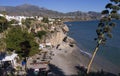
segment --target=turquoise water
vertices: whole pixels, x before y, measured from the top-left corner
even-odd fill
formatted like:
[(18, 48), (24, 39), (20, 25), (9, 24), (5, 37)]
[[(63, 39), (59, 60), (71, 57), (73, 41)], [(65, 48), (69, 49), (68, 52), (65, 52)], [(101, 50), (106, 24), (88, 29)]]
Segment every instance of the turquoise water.
[[(81, 49), (90, 53), (92, 53), (96, 45), (96, 41), (94, 41), (94, 38), (97, 37), (96, 32), (97, 25), (99, 21), (80, 21), (78, 22), (68, 22), (64, 23), (67, 24), (70, 30), (68, 34), (69, 34), (69, 36), (75, 39), (78, 45)], [(114, 27), (112, 32), (113, 34), (113, 38), (111, 39), (108, 38), (107, 43), (106, 41), (106, 45), (104, 45), (100, 46), (100, 48), (97, 54), (99, 56), (105, 59), (106, 59), (112, 63), (118, 66), (119, 68), (120, 66), (120, 21), (113, 21), (117, 23), (117, 26), (115, 28)]]

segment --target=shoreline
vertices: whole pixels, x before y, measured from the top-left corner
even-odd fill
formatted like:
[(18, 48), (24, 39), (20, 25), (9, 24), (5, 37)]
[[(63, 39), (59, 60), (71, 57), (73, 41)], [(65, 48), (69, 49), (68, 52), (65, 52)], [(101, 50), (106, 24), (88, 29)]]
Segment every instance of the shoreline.
[[(54, 45), (51, 49), (48, 49), (49, 52), (52, 52), (53, 56), (51, 56), (51, 58), (50, 62), (51, 68), (50, 68), (54, 76), (55, 73), (55, 76), (69, 76), (73, 75), (74, 76), (78, 75), (78, 72), (81, 71), (77, 68), (75, 67), (81, 67), (81, 66), (85, 68), (86, 69), (88, 65), (90, 59), (92, 55), (90, 54), (92, 53), (89, 53), (81, 49), (80, 48), (77, 44), (77, 42), (72, 38), (67, 35), (67, 33), (69, 30), (69, 29), (65, 23), (64, 27), (59, 27), (59, 31), (56, 31), (58, 32), (52, 34), (51, 39), (47, 41), (51, 41), (49, 42)], [(97, 72), (102, 70), (106, 72), (109, 72), (114, 74), (118, 74), (120, 71), (120, 69), (111, 63), (104, 59), (97, 56), (96, 56), (93, 63), (90, 71), (93, 72)]]
[[(87, 68), (88, 62), (89, 64), (90, 57), (90, 53), (85, 52), (79, 48), (75, 43), (74, 46), (75, 47), (71, 47), (67, 44), (69, 43), (63, 43), (65, 42), (61, 43), (58, 49), (52, 49), (55, 51), (53, 51), (55, 55), (52, 59), (51, 61), (51, 65), (52, 64), (56, 66), (62, 70), (65, 74), (66, 75), (76, 75), (78, 71), (75, 67), (78, 66), (82, 66), (86, 68)], [(109, 72), (114, 74), (118, 74), (120, 71), (120, 69), (118, 67), (106, 60), (97, 56), (96, 57), (92, 65), (91, 70), (92, 71), (97, 72), (103, 70), (106, 72)]]
[[(96, 56), (93, 62), (93, 64), (97, 65), (95, 67), (93, 67), (93, 70), (94, 68), (99, 69), (100, 68), (104, 70), (105, 69), (105, 71), (108, 71), (108, 72), (113, 72), (113, 73), (118, 74), (120, 72), (120, 69), (118, 65), (116, 65), (103, 57), (99, 56), (96, 55)], [(90, 59), (92, 57), (92, 54), (88, 52), (85, 51), (80, 49), (80, 52), (83, 53), (83, 55), (86, 55), (86, 57), (88, 57)], [(113, 68), (114, 70), (110, 69)], [(108, 67), (111, 67), (111, 68)], [(103, 65), (105, 65), (103, 66)], [(97, 67), (97, 66), (99, 66)], [(115, 69), (116, 69), (116, 70)], [(116, 71), (116, 72), (115, 72)]]
[(90, 21), (100, 21), (97, 19), (95, 20), (77, 20), (73, 21), (75, 20), (71, 21), (63, 21), (63, 23), (70, 22), (79, 22), (83, 21), (81, 22)]
[[(92, 64), (91, 69), (93, 71), (97, 71), (95, 72), (103, 70), (107, 72), (113, 73), (114, 74), (118, 74), (120, 72), (120, 68), (115, 65), (109, 61), (103, 58), (104, 57), (96, 56)], [(89, 60), (85, 62), (88, 63), (88, 62), (91, 58), (92, 54), (85, 51), (82, 51), (82, 53), (86, 54), (83, 56), (86, 56)], [(85, 67), (87, 67), (86, 65)], [(81, 52), (81, 51), (80, 50), (80, 52)]]
[[(114, 64), (108, 60), (100, 56), (97, 56), (96, 54), (96, 56), (92, 64), (94, 64), (92, 66), (94, 67), (91, 67), (93, 71), (97, 71), (98, 69), (98, 71), (104, 70), (104, 71), (116, 74), (120, 73), (120, 69), (119, 66)], [(81, 53), (83, 53), (84, 56), (88, 57), (89, 61), (91, 59), (92, 55), (92, 54), (86, 51), (80, 49), (81, 48), (77, 46), (79, 45), (75, 45), (78, 47)], [(86, 65), (86, 67), (87, 67), (87, 66)], [(100, 69), (101, 69), (102, 70), (100, 70)]]

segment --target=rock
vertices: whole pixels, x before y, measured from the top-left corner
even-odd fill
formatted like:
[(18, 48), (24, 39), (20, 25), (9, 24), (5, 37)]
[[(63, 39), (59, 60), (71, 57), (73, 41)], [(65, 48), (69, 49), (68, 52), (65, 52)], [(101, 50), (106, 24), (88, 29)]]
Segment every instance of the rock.
[(69, 45), (67, 43), (63, 42), (59, 45), (58, 49), (64, 49), (69, 47)]
[(68, 32), (69, 30), (70, 29), (66, 26), (68, 25), (63, 25), (62, 29), (64, 32)]
[(72, 38), (68, 36), (67, 36), (62, 40), (65, 42), (72, 44), (76, 44), (76, 41)]
[(62, 30), (59, 30), (59, 32), (55, 32), (51, 34), (50, 38), (48, 38), (47, 37), (46, 42), (50, 42), (52, 44), (50, 45), (56, 46), (61, 43), (62, 43), (64, 38), (65, 38), (66, 34), (64, 34)]

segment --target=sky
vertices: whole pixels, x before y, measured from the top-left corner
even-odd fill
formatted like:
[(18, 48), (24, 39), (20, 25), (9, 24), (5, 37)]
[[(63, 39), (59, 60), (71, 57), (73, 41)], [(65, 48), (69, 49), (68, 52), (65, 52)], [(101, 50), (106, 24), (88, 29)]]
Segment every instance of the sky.
[(0, 0), (0, 6), (15, 6), (25, 4), (29, 4), (36, 5), (40, 7), (43, 7), (48, 9), (57, 11), (66, 13), (66, 12), (81, 11), (85, 12), (92, 11), (100, 12), (105, 9), (106, 8), (104, 8), (107, 3), (109, 3), (109, 0)]

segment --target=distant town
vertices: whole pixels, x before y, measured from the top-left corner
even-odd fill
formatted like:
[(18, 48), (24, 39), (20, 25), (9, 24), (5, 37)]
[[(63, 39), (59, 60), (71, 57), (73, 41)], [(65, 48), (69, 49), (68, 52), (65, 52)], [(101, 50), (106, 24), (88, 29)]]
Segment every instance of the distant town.
[[(13, 16), (5, 15), (5, 17), (8, 21), (14, 20), (18, 21), (18, 24), (15, 25), (23, 25), (22, 24), (22, 20), (24, 20), (28, 18), (34, 19), (34, 18), (40, 21), (44, 20), (43, 19), (43, 17), (35, 16), (36, 17), (32, 16)], [(50, 18), (48, 19), (52, 25), (53, 21), (55, 21), (55, 19)], [(0, 16), (4, 16), (3, 14), (0, 14)], [(14, 25), (16, 24), (12, 24)]]

